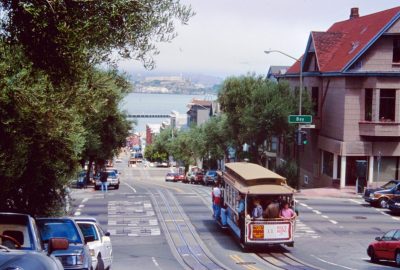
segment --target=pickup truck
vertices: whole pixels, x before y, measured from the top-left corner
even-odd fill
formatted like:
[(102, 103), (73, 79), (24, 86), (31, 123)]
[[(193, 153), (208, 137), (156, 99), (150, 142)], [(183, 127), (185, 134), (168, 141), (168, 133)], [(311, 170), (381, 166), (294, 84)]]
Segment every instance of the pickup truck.
[(32, 217), (26, 214), (10, 213), (1, 212), (0, 215), (0, 269), (35, 269), (58, 270), (62, 270), (64, 269), (61, 263), (52, 253), (57, 250), (63, 250), (68, 249), (69, 245), (68, 240), (64, 238), (53, 238), (49, 239), (49, 246), (47, 251), (45, 251), (38, 232), (35, 221)]

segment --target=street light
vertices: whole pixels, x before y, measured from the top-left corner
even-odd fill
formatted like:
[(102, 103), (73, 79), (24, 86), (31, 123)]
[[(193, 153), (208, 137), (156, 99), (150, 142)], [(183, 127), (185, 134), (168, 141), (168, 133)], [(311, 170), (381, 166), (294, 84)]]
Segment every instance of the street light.
[[(265, 50), (264, 52), (265, 54), (274, 53), (279, 53), (294, 60), (300, 64), (299, 83), (300, 83), (299, 96), (299, 115), (302, 115), (302, 91), (303, 85), (302, 66), (302, 59), (298, 59), (281, 51), (277, 50)], [(298, 176), (297, 183), (297, 189), (300, 189), (300, 162), (299, 145), (297, 136), (296, 137), (297, 152), (296, 150), (297, 158), (297, 178)], [(301, 128), (299, 123), (298, 133), (295, 135), (299, 135), (301, 134)]]
[(302, 90), (303, 84), (302, 67), (302, 60), (296, 58), (281, 51), (277, 50), (265, 50), (264, 53), (266, 54), (275, 53), (279, 53), (290, 58), (294, 60), (300, 64), (300, 71), (299, 78), (300, 82), (299, 99), (299, 115), (302, 115)]

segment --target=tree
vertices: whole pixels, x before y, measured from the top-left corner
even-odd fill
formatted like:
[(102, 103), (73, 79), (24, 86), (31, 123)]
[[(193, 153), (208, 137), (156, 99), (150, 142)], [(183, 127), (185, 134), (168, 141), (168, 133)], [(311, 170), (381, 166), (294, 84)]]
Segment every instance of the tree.
[(94, 65), (114, 62), (112, 56), (114, 52), (124, 58), (141, 60), (146, 67), (154, 67), (153, 55), (158, 53), (154, 43), (171, 41), (176, 35), (175, 28), (175, 22), (186, 23), (193, 14), (190, 8), (180, 4), (179, 0), (156, 0), (128, 1), (124, 0), (102, 1), (48, 0), (44, 1), (30, 0), (2, 0), (0, 6), (2, 11), (0, 36), (9, 44), (17, 44), (21, 45), (25, 54), (35, 67), (45, 71), (54, 83), (64, 80), (73, 82)]
[(74, 175), (79, 160), (94, 157), (99, 160), (107, 159), (124, 141), (129, 124), (118, 108), (118, 104), (128, 83), (123, 77), (111, 72), (98, 70), (100, 65), (112, 67), (118, 59), (113, 58), (115, 51), (121, 57), (139, 60), (146, 66), (150, 68), (154, 66), (152, 55), (159, 53), (154, 44), (160, 41), (169, 41), (176, 35), (175, 22), (185, 23), (193, 14), (189, 8), (174, 0), (115, 1), (33, 0), (2, 0), (0, 4), (1, 13), (0, 50), (0, 148), (0, 177), (2, 185), (0, 192), (0, 208), (24, 211), (42, 215), (50, 214), (62, 206), (64, 195), (64, 187)]
[[(285, 136), (290, 138), (294, 134), (295, 126), (288, 124), (287, 117), (291, 114), (296, 114), (297, 108), (298, 93), (291, 90), (286, 82), (272, 83), (262, 76), (248, 75), (235, 78), (230, 78), (225, 81), (219, 96), (222, 111), (227, 115), (227, 122), (232, 131), (232, 140), (240, 156), (241, 146), (246, 142), (249, 146), (251, 160), (261, 164), (261, 158), (260, 154), (266, 150), (265, 146), (272, 141), (273, 136), (279, 138)], [(303, 111), (307, 112), (311, 110), (311, 104), (309, 99), (307, 93), (303, 93)]]
[(16, 46), (11, 50), (9, 46), (0, 43), (0, 174), (1, 183), (0, 196), (0, 211), (22, 211), (34, 214), (54, 214), (58, 207), (62, 206), (64, 197), (64, 187), (75, 172), (77, 163), (84, 144), (84, 132), (81, 115), (76, 112), (75, 108), (65, 108), (63, 95), (54, 89), (52, 83), (44, 73), (33, 69), (21, 51)]
[(224, 156), (228, 156), (228, 149), (232, 144), (232, 137), (231, 130), (228, 125), (227, 118), (225, 114), (213, 117), (203, 124), (202, 128), (204, 136), (203, 137), (204, 141), (203, 143), (206, 150), (205, 150), (208, 154), (210, 159), (215, 160), (220, 160), (224, 158)]
[[(94, 161), (98, 164), (103, 165), (106, 159), (111, 159), (124, 144), (129, 132), (131, 125), (124, 114), (119, 111), (120, 103), (127, 92), (129, 88), (129, 84), (124, 77), (118, 74), (115, 70), (105, 71), (93, 69), (87, 80), (83, 82), (81, 93), (82, 97), (77, 105), (84, 118), (83, 122), (85, 129), (85, 146), (82, 155), (82, 161), (89, 161), (89, 169)], [(87, 178), (90, 174), (90, 170), (87, 170)]]

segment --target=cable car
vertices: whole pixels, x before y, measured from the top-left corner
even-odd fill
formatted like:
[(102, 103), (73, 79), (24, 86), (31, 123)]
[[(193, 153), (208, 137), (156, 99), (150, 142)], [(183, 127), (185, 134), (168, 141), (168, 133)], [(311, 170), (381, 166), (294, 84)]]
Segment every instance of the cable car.
[[(225, 163), (225, 171), (219, 173), (221, 180), (222, 208), (220, 212), (220, 216), (217, 220), (219, 224), (225, 227), (229, 227), (233, 233), (238, 239), (243, 248), (260, 245), (279, 245), (284, 244), (288, 246), (294, 246), (294, 236), (296, 216), (295, 211), (294, 189), (287, 185), (285, 178), (259, 165), (245, 162)], [(282, 214), (281, 207), (283, 203), (288, 203), (292, 210), (288, 210), (294, 216), (284, 218), (279, 216)], [(253, 215), (252, 210), (257, 205), (261, 205), (262, 209), (262, 216)]]

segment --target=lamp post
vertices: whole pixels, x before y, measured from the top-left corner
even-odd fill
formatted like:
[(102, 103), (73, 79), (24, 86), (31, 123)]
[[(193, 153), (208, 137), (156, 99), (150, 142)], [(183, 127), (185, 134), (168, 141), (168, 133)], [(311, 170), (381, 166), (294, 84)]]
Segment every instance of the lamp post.
[(265, 50), (264, 53), (266, 54), (275, 53), (279, 53), (290, 58), (294, 60), (300, 64), (299, 83), (300, 83), (299, 94), (299, 115), (302, 115), (302, 91), (303, 85), (302, 66), (302, 60), (296, 58), (281, 51), (277, 50)]
[[(299, 78), (300, 89), (299, 90), (299, 106), (298, 111), (299, 115), (302, 115), (302, 92), (303, 84), (302, 63), (302, 59), (298, 59), (286, 53), (279, 50), (265, 50), (264, 53), (267, 54), (274, 53), (278, 53), (290, 58), (294, 60), (299, 63), (300, 67)], [(295, 138), (297, 150), (296, 152), (297, 166), (297, 178), (298, 176), (297, 183), (297, 189), (300, 189), (300, 159), (299, 148), (298, 139), (297, 137)], [(299, 136), (301, 129), (299, 124), (298, 132), (298, 136)]]

